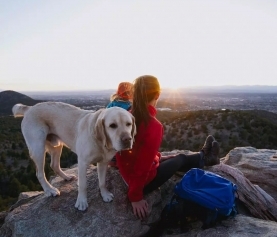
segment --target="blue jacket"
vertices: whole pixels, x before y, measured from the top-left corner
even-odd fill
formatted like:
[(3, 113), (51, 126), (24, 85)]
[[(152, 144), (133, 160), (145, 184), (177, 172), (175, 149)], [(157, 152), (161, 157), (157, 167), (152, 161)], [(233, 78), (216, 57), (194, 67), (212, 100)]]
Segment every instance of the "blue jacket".
[(113, 100), (115, 101), (111, 101), (107, 106), (107, 108), (114, 107), (120, 107), (124, 109), (129, 110), (131, 107), (131, 102), (129, 101), (117, 100)]

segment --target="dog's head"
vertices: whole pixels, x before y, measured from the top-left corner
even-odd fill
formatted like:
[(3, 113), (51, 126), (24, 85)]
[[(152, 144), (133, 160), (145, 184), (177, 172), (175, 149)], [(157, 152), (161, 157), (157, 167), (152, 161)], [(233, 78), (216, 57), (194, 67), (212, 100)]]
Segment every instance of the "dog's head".
[(121, 108), (117, 107), (113, 107), (106, 109), (102, 110), (101, 114), (98, 117), (96, 123), (96, 135), (97, 139), (103, 142), (104, 146), (108, 149), (114, 149), (118, 151), (124, 150), (132, 148), (132, 146), (134, 141), (134, 137), (136, 133), (136, 129), (135, 120), (132, 114), (125, 110)]

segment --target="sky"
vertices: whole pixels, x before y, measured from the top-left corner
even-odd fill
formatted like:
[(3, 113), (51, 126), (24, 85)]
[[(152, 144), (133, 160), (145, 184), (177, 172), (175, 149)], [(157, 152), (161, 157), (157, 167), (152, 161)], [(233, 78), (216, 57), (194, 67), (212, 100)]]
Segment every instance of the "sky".
[(159, 80), (162, 88), (183, 88), (195, 86), (244, 85), (277, 85), (277, 0), (271, 0), (127, 0), (12, 0), (0, 0), (0, 90), (33, 91), (94, 90), (116, 88), (119, 82), (124, 81), (133, 82), (135, 78), (147, 74), (156, 76)]

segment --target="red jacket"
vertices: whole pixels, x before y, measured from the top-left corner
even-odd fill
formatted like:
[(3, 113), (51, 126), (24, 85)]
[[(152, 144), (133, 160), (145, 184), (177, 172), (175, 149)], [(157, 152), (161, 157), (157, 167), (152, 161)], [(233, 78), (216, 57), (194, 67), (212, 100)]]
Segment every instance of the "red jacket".
[(155, 118), (156, 114), (156, 110), (154, 106), (149, 106), (148, 109), (151, 116), (152, 116), (149, 122), (147, 127), (142, 123), (137, 130), (137, 134), (135, 137), (135, 142), (132, 149), (130, 150), (118, 152), (116, 155), (117, 163), (121, 174), (123, 178), (129, 186), (128, 195), (130, 201), (135, 202), (139, 201), (143, 199), (143, 187), (155, 178), (159, 164), (159, 160), (161, 155), (158, 151), (162, 141), (163, 133), (163, 127), (161, 123)]

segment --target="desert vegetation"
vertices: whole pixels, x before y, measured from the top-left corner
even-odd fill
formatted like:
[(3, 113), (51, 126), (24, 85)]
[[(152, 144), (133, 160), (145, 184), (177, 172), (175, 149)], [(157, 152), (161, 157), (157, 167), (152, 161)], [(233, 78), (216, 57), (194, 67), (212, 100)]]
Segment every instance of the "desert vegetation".
[(277, 138), (276, 134), (277, 130), (277, 125), (261, 115), (259, 115), (253, 111), (208, 110), (206, 111), (200, 110), (202, 111), (190, 111), (172, 114), (167, 116), (165, 112), (158, 114), (158, 116), (164, 127), (164, 136), (161, 148), (161, 151), (173, 150), (174, 149), (197, 151), (201, 148), (207, 135), (210, 134), (214, 135), (217, 140), (220, 144), (220, 156), (224, 156), (232, 149), (236, 147), (247, 146), (252, 146), (259, 149), (277, 149)]

